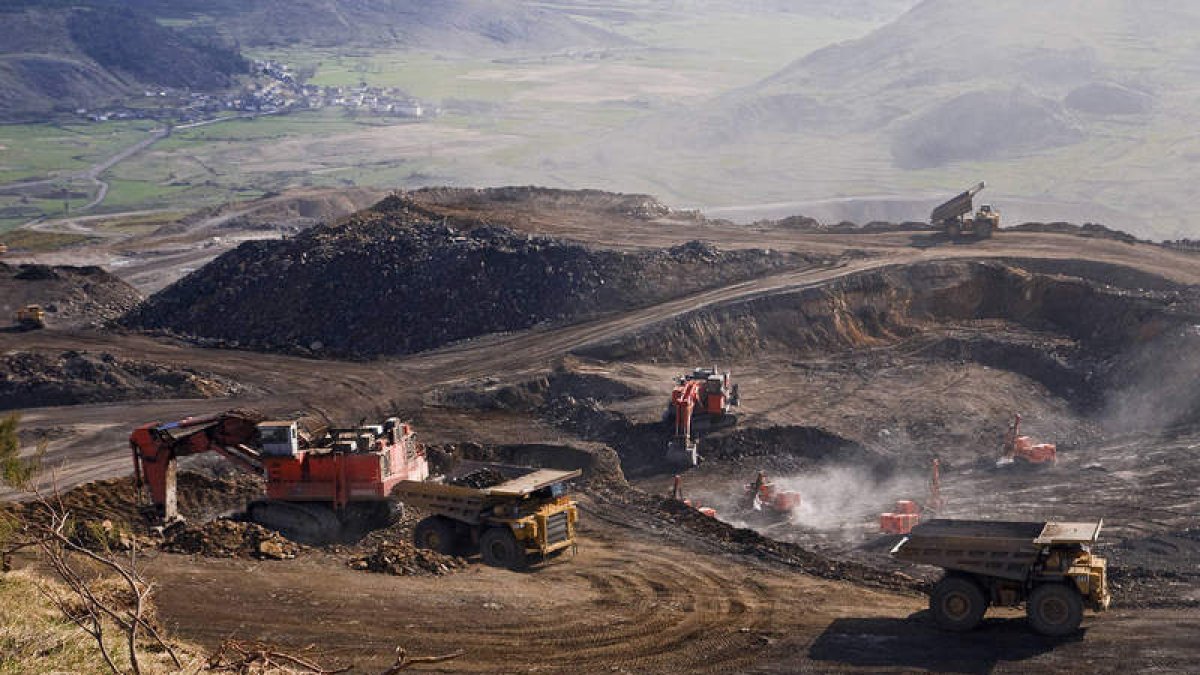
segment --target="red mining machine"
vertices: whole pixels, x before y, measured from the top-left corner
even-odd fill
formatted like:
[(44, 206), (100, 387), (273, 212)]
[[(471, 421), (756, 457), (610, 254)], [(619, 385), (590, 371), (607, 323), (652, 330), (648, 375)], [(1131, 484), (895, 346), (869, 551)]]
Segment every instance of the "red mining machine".
[(742, 504), (744, 511), (751, 514), (758, 513), (774, 518), (788, 518), (794, 510), (800, 508), (803, 499), (799, 492), (793, 491), (779, 490), (774, 483), (770, 482), (764, 471), (758, 471), (755, 480), (751, 483), (745, 486)]
[(676, 474), (673, 479), (673, 483), (670, 497), (675, 501), (681, 502), (685, 505), (693, 508), (702, 514), (709, 517), (716, 518), (717, 514), (716, 510), (710, 507), (703, 506), (698, 502), (684, 497), (682, 486), (682, 477)]
[(255, 413), (233, 411), (205, 417), (193, 417), (170, 423), (151, 422), (134, 429), (130, 439), (139, 498), (145, 485), (156, 513), (167, 524), (179, 521), (176, 490), (177, 458), (212, 451), (222, 456), (244, 471), (266, 478), (266, 498), (252, 502), (247, 509), (250, 519), (296, 540), (313, 542), (337, 540), (347, 528), (385, 526), (392, 518), (395, 504), (388, 498), (394, 486), (405, 480), (423, 480), (429, 476), (428, 463), (411, 427), (396, 418), (389, 418), (383, 424), (344, 429), (326, 429), (311, 435), (301, 430), (297, 421), (265, 421)]
[(664, 417), (673, 424), (673, 439), (669, 442), (666, 457), (667, 461), (678, 466), (696, 466), (699, 460), (698, 441), (693, 435), (693, 428), (723, 426), (735, 423), (737, 418), (729, 412), (731, 407), (739, 405), (738, 388), (736, 384), (731, 385), (729, 372), (720, 373), (715, 366), (711, 369), (703, 368), (695, 369), (692, 374), (679, 377), (671, 397), (671, 402)]
[(944, 501), (940, 492), (940, 460), (936, 458), (932, 460), (931, 477), (929, 487), (929, 497), (924, 505), (918, 505), (916, 501), (910, 500), (897, 500), (895, 511), (880, 514), (880, 530), (887, 534), (909, 534), (922, 518), (934, 516), (944, 507)]
[(1020, 414), (1014, 414), (1014, 419), (1008, 435), (1003, 446), (1002, 456), (997, 462), (997, 467), (1007, 466), (1019, 461), (1025, 464), (1034, 465), (1053, 465), (1057, 463), (1056, 445), (1048, 443), (1035, 443), (1029, 436), (1019, 436), (1019, 429), (1022, 418)]

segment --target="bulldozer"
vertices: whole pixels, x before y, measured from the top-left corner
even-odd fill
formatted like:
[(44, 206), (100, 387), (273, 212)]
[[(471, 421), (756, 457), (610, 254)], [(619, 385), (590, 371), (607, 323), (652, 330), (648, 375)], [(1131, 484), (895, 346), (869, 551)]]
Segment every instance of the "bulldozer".
[(430, 475), (425, 455), (410, 425), (392, 417), (380, 425), (323, 429), (318, 433), (308, 433), (294, 420), (271, 421), (252, 411), (230, 411), (211, 416), (191, 417), (172, 423), (151, 422), (135, 428), (130, 437), (137, 493), (144, 504), (147, 491), (153, 518), (168, 526), (182, 521), (177, 504), (176, 481), (178, 458), (213, 451), (241, 470), (266, 479), (266, 495), (247, 506), (249, 519), (299, 542), (318, 543), (340, 541), (346, 533), (385, 526), (395, 519), (402, 505), (392, 500), (391, 490), (403, 480), (424, 480)]
[(968, 237), (983, 239), (991, 238), (994, 231), (1000, 227), (1000, 213), (990, 205), (981, 205), (972, 217), (973, 198), (985, 188), (985, 183), (981, 181), (973, 187), (936, 207), (931, 213), (930, 221), (933, 226), (939, 228), (949, 239), (956, 240)]
[(31, 304), (20, 308), (16, 311), (14, 318), (15, 322), (19, 328), (26, 330), (35, 330), (45, 328), (46, 324), (46, 311), (39, 305), (35, 304)]

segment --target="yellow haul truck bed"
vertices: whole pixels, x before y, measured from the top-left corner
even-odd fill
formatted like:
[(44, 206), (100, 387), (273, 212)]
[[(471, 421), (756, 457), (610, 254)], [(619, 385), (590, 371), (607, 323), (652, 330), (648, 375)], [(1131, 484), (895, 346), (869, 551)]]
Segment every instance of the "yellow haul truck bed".
[[(568, 482), (582, 475), (580, 470), (564, 471), (472, 462), (464, 462), (455, 473), (438, 481), (404, 481), (393, 490), (393, 496), (408, 504), (433, 514), (420, 521), (414, 531), (414, 545), (447, 554), (470, 555), (478, 551), (486, 565), (519, 569), (534, 560), (542, 560), (576, 546), (577, 505), (569, 493)], [(498, 482), (484, 487), (455, 484), (457, 478), (472, 475), (485, 475), (499, 478)]]
[(1079, 627), (1085, 605), (1096, 611), (1106, 610), (1110, 602), (1106, 574), (1106, 560), (1091, 553), (1103, 523), (1027, 522), (983, 521), (938, 519), (918, 526), (891, 551), (898, 560), (943, 567), (947, 574), (930, 592), (930, 610), (936, 622), (946, 630), (967, 631), (979, 624), (988, 606), (1018, 606), (1024, 603), (1029, 623), (1038, 633), (1057, 636), (1072, 633)]

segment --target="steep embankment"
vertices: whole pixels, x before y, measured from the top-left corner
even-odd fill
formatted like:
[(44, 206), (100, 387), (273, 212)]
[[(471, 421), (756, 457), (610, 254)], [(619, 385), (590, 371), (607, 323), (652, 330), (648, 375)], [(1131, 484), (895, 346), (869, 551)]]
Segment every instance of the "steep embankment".
[[(487, 209), (472, 209), (469, 204), (453, 216), (426, 209), (408, 197), (394, 196), (337, 224), (316, 227), (288, 240), (248, 242), (152, 297), (124, 320), (131, 327), (176, 333), (227, 345), (260, 349), (359, 357), (416, 352), (483, 334), (523, 329), (544, 322), (562, 322), (644, 305), (806, 263), (806, 257), (758, 249), (723, 251), (697, 241), (665, 249), (631, 252), (586, 247), (577, 243), (493, 226)], [(644, 203), (642, 196), (623, 198), (632, 205)], [(651, 219), (658, 213), (628, 214), (624, 216)], [(556, 191), (528, 191), (526, 198)]]
[[(829, 284), (768, 294), (689, 312), (618, 339), (580, 351), (583, 356), (619, 361), (744, 361), (772, 354), (807, 359), (910, 344), (926, 360), (975, 363), (1030, 379), (1090, 417), (1115, 428), (1131, 426), (1157, 428), (1200, 418), (1200, 400), (1191, 384), (1200, 373), (1189, 356), (1198, 348), (1195, 325), (1200, 322), (1200, 297), (1194, 289), (1120, 267), (1080, 263), (1064, 265), (1053, 274), (1029, 271), (1012, 262), (943, 262), (894, 267), (849, 276)], [(1046, 262), (1030, 261), (1031, 269), (1047, 269)], [(1107, 278), (1114, 286), (1094, 279)]]

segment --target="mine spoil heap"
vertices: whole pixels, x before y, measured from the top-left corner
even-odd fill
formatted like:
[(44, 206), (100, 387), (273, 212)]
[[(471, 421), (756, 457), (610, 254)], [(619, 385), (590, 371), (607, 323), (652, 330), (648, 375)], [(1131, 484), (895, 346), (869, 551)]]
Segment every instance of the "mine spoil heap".
[(664, 249), (631, 252), (590, 248), (575, 243), (488, 225), (483, 216), (446, 219), (401, 196), (394, 196), (339, 223), (317, 227), (288, 240), (247, 242), (146, 301), (122, 320), (130, 327), (182, 335), (217, 345), (264, 350), (351, 357), (412, 353), (483, 334), (523, 329), (545, 321), (563, 321), (646, 304), (759, 275), (801, 262), (796, 256), (763, 250), (722, 251), (698, 241)]
[(216, 374), (160, 363), (120, 358), (106, 352), (92, 353), (70, 350), (61, 352), (32, 351), (28, 352), (11, 351), (0, 356), (0, 410), (16, 408), (155, 398), (213, 398), (244, 393), (248, 388)]
[[(65, 323), (87, 325), (100, 325), (120, 317), (135, 307), (142, 299), (139, 293), (130, 285), (99, 267), (53, 266), (34, 264), (11, 265), (0, 262), (0, 296), (10, 308), (39, 303), (46, 311), (50, 326), (60, 326)], [(11, 317), (0, 317), (0, 326)]]

